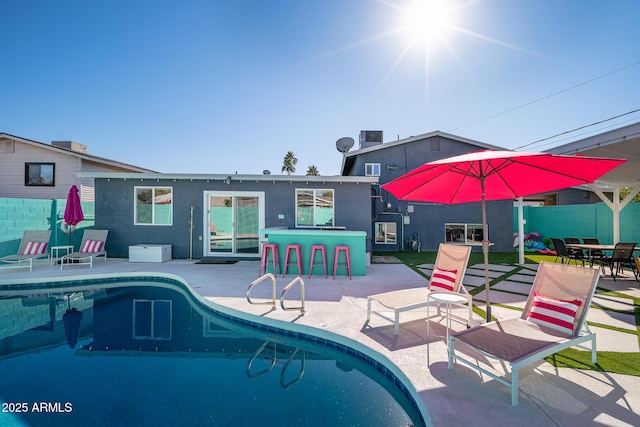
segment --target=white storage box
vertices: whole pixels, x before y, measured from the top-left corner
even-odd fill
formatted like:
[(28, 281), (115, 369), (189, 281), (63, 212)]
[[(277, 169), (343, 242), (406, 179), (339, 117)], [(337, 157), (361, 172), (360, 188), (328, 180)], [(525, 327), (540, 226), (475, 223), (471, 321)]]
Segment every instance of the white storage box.
[(129, 246), (129, 262), (139, 262), (160, 263), (172, 260), (172, 245), (144, 244), (140, 244), (138, 245)]

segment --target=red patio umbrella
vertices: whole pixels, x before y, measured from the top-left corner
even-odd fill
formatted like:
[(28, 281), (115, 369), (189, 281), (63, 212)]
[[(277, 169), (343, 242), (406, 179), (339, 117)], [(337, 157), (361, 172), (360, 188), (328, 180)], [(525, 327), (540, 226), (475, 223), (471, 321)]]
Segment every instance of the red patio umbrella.
[(511, 199), (594, 182), (598, 178), (627, 161), (622, 159), (599, 158), (575, 155), (555, 155), (547, 153), (503, 151), (479, 151), (473, 153), (447, 158), (427, 163), (382, 186), (386, 190), (401, 200), (422, 201), (446, 204), (456, 204), (481, 201), (482, 207), (484, 268), (487, 312), (487, 321), (491, 321), (491, 315), (488, 267), (488, 250), (489, 246), (486, 215), (486, 201)]
[(77, 224), (85, 219), (84, 217), (78, 192), (79, 192), (78, 188), (74, 185), (70, 189), (68, 195), (64, 214), (64, 218), (62, 226), (64, 231), (68, 234), (68, 243), (70, 244), (71, 235)]

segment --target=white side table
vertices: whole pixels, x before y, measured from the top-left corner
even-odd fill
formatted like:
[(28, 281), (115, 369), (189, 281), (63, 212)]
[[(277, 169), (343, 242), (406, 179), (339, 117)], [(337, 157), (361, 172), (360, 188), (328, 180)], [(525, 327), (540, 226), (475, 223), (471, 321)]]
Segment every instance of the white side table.
[[(432, 301), (445, 304), (446, 332), (446, 343), (448, 346), (449, 340), (449, 332), (451, 325), (451, 312), (450, 314), (451, 304), (471, 304), (471, 297), (463, 294), (448, 292), (434, 292), (428, 294), (428, 302)], [(429, 336), (430, 329), (429, 310), (431, 304), (427, 304), (427, 336)]]
[(60, 246), (52, 246), (50, 249), (50, 266), (53, 266), (57, 261), (59, 259), (63, 256), (68, 255), (73, 252), (74, 246), (70, 245), (64, 245)]

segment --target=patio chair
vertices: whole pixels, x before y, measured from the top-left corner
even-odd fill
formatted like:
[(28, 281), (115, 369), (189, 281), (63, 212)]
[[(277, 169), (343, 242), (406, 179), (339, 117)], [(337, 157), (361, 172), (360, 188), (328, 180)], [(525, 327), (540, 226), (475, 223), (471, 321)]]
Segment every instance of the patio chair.
[[(577, 254), (569, 251), (562, 239), (555, 238), (551, 238), (557, 255), (555, 261), (560, 257), (562, 264), (566, 258), (568, 265), (573, 258), (576, 265), (579, 259)], [(581, 259), (583, 267), (584, 265), (584, 255)]]
[[(567, 248), (568, 252), (576, 259), (584, 260), (588, 259), (583, 249), (573, 248)], [(581, 244), (580, 238), (566, 237), (564, 238), (563, 238), (565, 245), (570, 244)]]
[(30, 273), (33, 267), (33, 261), (39, 259), (48, 258), (47, 248), (51, 234), (51, 230), (25, 230), (17, 253), (0, 258), (0, 262), (11, 264), (13, 264), (2, 268), (29, 268)]
[[(591, 267), (595, 261), (601, 262), (606, 256), (602, 250), (598, 249), (592, 249), (588, 251), (588, 254)], [(583, 243), (591, 245), (600, 245), (599, 239), (595, 238), (583, 238)]]
[[(611, 256), (602, 259), (601, 263), (604, 271), (604, 265), (609, 266), (614, 282), (617, 278), (617, 275), (622, 271), (624, 267), (629, 267), (633, 271), (635, 279), (639, 281), (639, 273), (633, 258), (633, 253), (635, 249), (636, 243), (617, 243), (615, 246)], [(615, 265), (615, 271), (613, 270)]]
[[(590, 331), (586, 323), (586, 316), (600, 275), (598, 268), (586, 268), (564, 264), (541, 262), (524, 309), (521, 316), (489, 322), (469, 329), (451, 334), (448, 346), (449, 351), (448, 364), (449, 369), (453, 369), (454, 361), (459, 361), (489, 376), (499, 382), (511, 388), (511, 401), (513, 406), (518, 405), (519, 377), (520, 370), (546, 357), (565, 349), (591, 340), (591, 356), (593, 365), (597, 362), (596, 343), (596, 335)], [(465, 347), (463, 356), (456, 347), (458, 343), (464, 343), (482, 356), (499, 361), (501, 366), (509, 365), (511, 372), (511, 382), (507, 378), (481, 366), (479, 360)]]
[[(367, 301), (367, 323), (370, 319), (370, 315), (374, 314), (394, 324), (394, 336), (399, 335), (400, 313), (433, 305), (439, 306), (444, 303), (427, 298), (430, 292), (449, 292), (458, 293), (467, 297), (469, 303), (465, 302), (469, 310), (469, 323), (472, 319), (472, 297), (462, 285), (462, 280), (465, 274), (471, 250), (471, 246), (445, 244), (440, 243), (429, 285), (424, 287), (404, 289), (368, 296)], [(383, 312), (393, 311), (393, 319)]]
[(109, 230), (102, 230), (88, 229), (84, 231), (82, 242), (80, 245), (80, 250), (61, 257), (60, 266), (61, 270), (66, 265), (88, 265), (92, 268), (94, 259), (102, 255), (104, 258), (105, 263), (107, 259), (107, 254), (105, 247), (108, 231)]

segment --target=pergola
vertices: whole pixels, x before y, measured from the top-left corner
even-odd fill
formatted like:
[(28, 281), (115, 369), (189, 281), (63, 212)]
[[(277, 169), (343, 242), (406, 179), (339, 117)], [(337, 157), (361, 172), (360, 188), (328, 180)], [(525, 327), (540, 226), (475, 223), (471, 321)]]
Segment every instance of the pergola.
[[(613, 214), (613, 244), (618, 243), (620, 239), (620, 213), (640, 191), (640, 122), (619, 128), (547, 150), (545, 151), (554, 154), (578, 154), (589, 156), (627, 159), (627, 162), (606, 174), (589, 186), (611, 210)], [(519, 263), (524, 264), (524, 227), (522, 203), (521, 197), (518, 204), (519, 244)], [(620, 189), (624, 187), (631, 187), (631, 191), (624, 199), (620, 201)], [(613, 193), (611, 198), (607, 197), (606, 192)]]
[[(589, 186), (613, 212), (613, 236), (614, 244), (619, 242), (620, 237), (619, 224), (619, 217), (620, 213), (640, 191), (640, 122), (603, 133), (548, 150), (547, 151), (554, 154), (579, 154), (587, 156), (617, 158), (627, 159), (628, 161), (600, 178), (597, 182)], [(624, 187), (631, 187), (632, 191), (622, 200), (620, 200), (620, 189)], [(613, 196), (609, 198), (604, 192), (612, 192)]]

